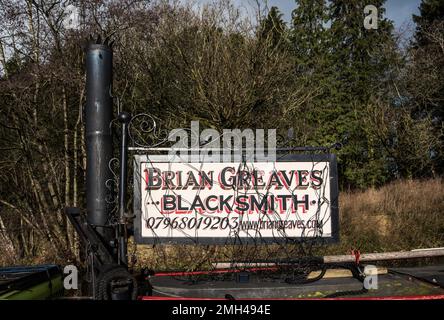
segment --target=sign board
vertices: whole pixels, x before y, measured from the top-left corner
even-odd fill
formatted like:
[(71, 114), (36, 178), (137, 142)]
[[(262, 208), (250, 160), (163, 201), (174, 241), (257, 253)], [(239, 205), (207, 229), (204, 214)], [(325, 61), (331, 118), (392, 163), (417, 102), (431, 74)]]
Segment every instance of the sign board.
[(284, 156), (273, 162), (227, 163), (167, 161), (167, 156), (151, 155), (135, 155), (134, 176), (134, 210), (136, 214), (135, 229), (135, 238), (137, 243), (157, 243), (161, 242), (215, 244), (258, 243), (306, 239), (321, 239), (328, 242), (338, 240), (338, 187), (336, 157), (330, 154), (319, 154), (315, 155), (290, 155)]

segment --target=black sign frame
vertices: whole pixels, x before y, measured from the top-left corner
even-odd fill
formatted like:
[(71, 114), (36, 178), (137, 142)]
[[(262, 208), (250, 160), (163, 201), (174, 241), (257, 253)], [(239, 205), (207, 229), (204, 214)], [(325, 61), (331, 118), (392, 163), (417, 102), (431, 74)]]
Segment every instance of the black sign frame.
[[(161, 243), (168, 244), (191, 244), (214, 245), (214, 244), (225, 245), (259, 243), (270, 244), (280, 242), (313, 242), (325, 244), (339, 243), (339, 197), (337, 159), (335, 154), (325, 153), (319, 154), (315, 154), (293, 154), (277, 155), (276, 162), (329, 162), (330, 196), (330, 208), (331, 236), (313, 237), (261, 237), (259, 241), (255, 241), (250, 237), (225, 238), (215, 237), (201, 237), (197, 238), (187, 237), (176, 237), (172, 238), (160, 237), (143, 237), (141, 226), (142, 221), (141, 192), (141, 176), (140, 167), (142, 162), (142, 158), (147, 157), (154, 163), (158, 162), (167, 163), (167, 155), (134, 155), (134, 188), (133, 209), (135, 214), (134, 227), (134, 239), (137, 244), (157, 244)], [(256, 160), (259, 162), (268, 162), (266, 161)], [(188, 163), (195, 163), (196, 161)]]

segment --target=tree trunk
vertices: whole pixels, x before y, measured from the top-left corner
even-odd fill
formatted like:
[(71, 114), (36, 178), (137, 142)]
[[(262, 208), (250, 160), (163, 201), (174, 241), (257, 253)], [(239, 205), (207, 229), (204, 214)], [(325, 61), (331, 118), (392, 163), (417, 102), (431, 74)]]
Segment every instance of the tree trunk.
[(17, 256), (16, 249), (13, 242), (7, 233), (7, 230), (5, 225), (1, 216), (0, 217), (0, 238), (2, 245), (2, 249), (3, 253), (7, 255), (7, 260), (14, 261), (14, 258)]

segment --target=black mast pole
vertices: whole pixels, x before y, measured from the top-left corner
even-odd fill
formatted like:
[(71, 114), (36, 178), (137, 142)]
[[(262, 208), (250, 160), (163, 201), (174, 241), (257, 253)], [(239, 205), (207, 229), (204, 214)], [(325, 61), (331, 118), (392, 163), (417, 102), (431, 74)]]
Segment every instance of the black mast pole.
[(129, 113), (125, 112), (121, 112), (118, 116), (119, 122), (120, 120), (122, 126), (121, 139), (120, 162), (119, 194), (119, 220), (120, 218), (118, 229), (119, 257), (119, 262), (125, 265), (129, 264), (128, 263), (127, 252), (127, 224), (125, 211), (126, 207), (127, 179), (128, 145), (128, 127), (131, 117)]

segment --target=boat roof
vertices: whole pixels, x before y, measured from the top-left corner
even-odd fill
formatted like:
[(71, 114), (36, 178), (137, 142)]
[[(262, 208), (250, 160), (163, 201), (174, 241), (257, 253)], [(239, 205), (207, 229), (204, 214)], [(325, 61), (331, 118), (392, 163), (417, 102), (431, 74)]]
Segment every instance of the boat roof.
[(314, 282), (302, 284), (292, 284), (279, 277), (262, 277), (254, 272), (250, 273), (247, 281), (241, 280), (237, 277), (199, 277), (199, 281), (195, 281), (190, 277), (173, 275), (171, 276), (166, 273), (150, 276), (148, 280), (152, 288), (152, 295), (160, 297), (181, 298), (199, 298), (222, 299), (229, 297), (236, 299), (244, 299), (321, 298), (340, 293), (339, 296), (368, 298), (373, 297), (412, 297), (420, 295), (425, 296), (444, 296), (444, 265), (409, 268), (389, 268), (385, 274), (378, 275), (377, 282), (377, 288), (362, 292), (363, 283), (352, 277), (323, 278)]
[(28, 266), (19, 266), (0, 268), (0, 294), (7, 292), (11, 290), (22, 290), (28, 288), (37, 284), (44, 281), (48, 280), (55, 275), (61, 273), (59, 266), (50, 264), (46, 265)]

